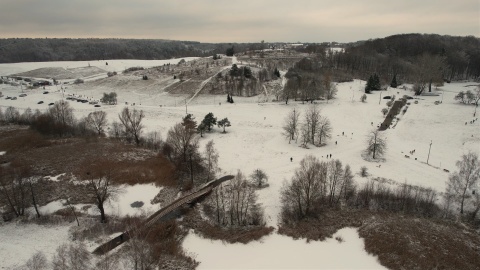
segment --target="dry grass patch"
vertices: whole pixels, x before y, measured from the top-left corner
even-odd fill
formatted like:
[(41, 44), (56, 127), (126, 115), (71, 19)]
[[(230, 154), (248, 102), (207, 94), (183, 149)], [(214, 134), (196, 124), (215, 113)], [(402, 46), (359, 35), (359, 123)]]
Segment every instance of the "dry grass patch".
[(427, 219), (422, 219), (397, 215), (392, 215), (384, 218), (373, 217), (369, 220), (359, 230), (360, 236), (365, 239), (365, 248), (368, 252), (377, 256), (381, 264), (391, 269), (480, 269), (480, 235), (476, 232), (455, 224)]
[(344, 210), (340, 211), (334, 210), (326, 210), (317, 218), (305, 219), (294, 223), (286, 224), (281, 224), (278, 229), (278, 233), (289, 236), (295, 239), (305, 238), (307, 241), (312, 240), (318, 240), (322, 241), (333, 236), (338, 230), (347, 227), (361, 227), (366, 219), (371, 216), (371, 213), (363, 210)]
[(8, 155), (12, 153), (23, 151), (27, 151), (29, 149), (39, 148), (46, 147), (51, 145), (50, 141), (46, 139), (39, 133), (37, 131), (31, 130), (27, 127), (21, 126), (2, 126), (0, 129), (0, 151), (6, 151)]
[(199, 223), (195, 230), (197, 233), (205, 238), (224, 241), (230, 243), (240, 243), (247, 244), (252, 241), (257, 241), (261, 239), (261, 238), (270, 234), (274, 231), (273, 227), (258, 226), (248, 227), (250, 226), (242, 227), (231, 227), (227, 228), (216, 225), (213, 225), (206, 221), (204, 221)]
[(35, 174), (44, 176), (65, 173), (78, 173), (82, 171), (82, 164), (92, 163), (96, 160), (107, 160), (113, 162), (121, 177), (119, 177), (117, 183), (124, 184), (155, 183), (159, 185), (169, 186), (174, 185), (174, 165), (167, 159), (154, 151), (129, 145), (122, 142), (104, 138), (78, 138), (46, 139), (36, 131), (20, 126), (5, 126), (0, 129), (0, 151), (8, 152), (1, 158), (4, 163), (15, 160), (21, 160), (26, 164), (32, 164)]
[(241, 243), (246, 244), (252, 241), (259, 241), (261, 238), (270, 234), (274, 231), (273, 227), (260, 226), (224, 227), (213, 224), (202, 217), (199, 212), (199, 208), (190, 209), (184, 208), (183, 210), (184, 218), (181, 223), (187, 228), (193, 229), (196, 233), (205, 238), (215, 240), (220, 240), (229, 243)]
[(358, 227), (359, 235), (365, 240), (365, 249), (368, 253), (378, 256), (380, 264), (391, 269), (480, 269), (480, 237), (479, 233), (460, 224), (439, 220), (413, 217), (383, 212), (371, 212), (364, 210), (350, 210), (327, 210), (316, 219), (308, 219), (289, 224), (283, 224), (279, 227), (278, 232), (296, 239), (303, 238), (310, 240), (323, 240), (332, 236), (338, 230), (345, 227)]

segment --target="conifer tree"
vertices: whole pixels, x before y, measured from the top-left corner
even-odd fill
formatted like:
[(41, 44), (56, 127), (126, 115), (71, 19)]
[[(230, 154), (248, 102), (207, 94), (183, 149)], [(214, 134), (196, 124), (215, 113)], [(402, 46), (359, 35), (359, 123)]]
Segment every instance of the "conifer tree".
[(372, 87), (373, 86), (372, 90), (379, 90), (381, 89), (381, 85), (380, 81), (379, 76), (375, 73), (373, 77), (373, 83)]
[(211, 112), (207, 114), (202, 121), (202, 124), (209, 130), (207, 131), (211, 131), (211, 128), (217, 123), (216, 118), (215, 116), (214, 118), (213, 112), (212, 114)]
[(396, 75), (395, 73), (390, 86), (393, 88), (397, 88), (398, 84), (397, 83)]
[(370, 74), (369, 80), (368, 78), (365, 88), (365, 93), (371, 93), (371, 91), (373, 87), (373, 78)]

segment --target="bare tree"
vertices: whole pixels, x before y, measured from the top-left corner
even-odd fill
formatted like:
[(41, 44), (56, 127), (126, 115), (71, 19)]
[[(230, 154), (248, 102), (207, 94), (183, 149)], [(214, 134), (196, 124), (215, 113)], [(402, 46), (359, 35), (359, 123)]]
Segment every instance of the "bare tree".
[(166, 142), (172, 147), (175, 158), (182, 157), (183, 161), (187, 161), (188, 157), (189, 150), (193, 147), (197, 147), (199, 138), (195, 131), (186, 127), (179, 122), (168, 131), (167, 136)]
[(284, 215), (293, 215), (295, 219), (300, 219), (310, 215), (313, 213), (312, 208), (319, 203), (319, 201), (325, 196), (325, 190), (324, 186), (326, 181), (325, 177), (326, 168), (325, 164), (321, 164), (315, 156), (307, 155), (300, 163), (300, 167), (295, 172), (290, 184), (284, 184), (281, 191), (282, 211)]
[(219, 170), (218, 165), (218, 161), (219, 155), (216, 149), (215, 149), (213, 140), (210, 140), (206, 145), (204, 154), (207, 176), (206, 182), (213, 180), (214, 178), (215, 180), (216, 174)]
[(152, 246), (146, 241), (142, 239), (137, 238), (133, 238), (127, 243), (122, 251), (122, 262), (124, 267), (128, 269), (140, 270), (144, 270), (155, 269), (155, 265), (157, 264), (158, 260), (153, 254)]
[(139, 145), (140, 143), (140, 138), (144, 125), (143, 127), (142, 121), (145, 116), (142, 110), (139, 111), (135, 109), (132, 110), (134, 111), (130, 111), (128, 107), (125, 107), (119, 115), (119, 119), (122, 124), (123, 124), (127, 138), (128, 139), (129, 139), (133, 138), (136, 144)]
[(330, 122), (328, 118), (324, 116), (320, 116), (320, 118), (317, 126), (317, 130), (318, 146), (322, 146), (322, 144), (325, 144), (325, 141), (330, 138), (331, 138), (332, 128)]
[(15, 123), (19, 120), (20, 116), (19, 112), (18, 111), (15, 107), (10, 106), (5, 110), (4, 114), (4, 118), (5, 122), (10, 123)]
[(324, 77), (323, 81), (323, 85), (325, 96), (326, 100), (327, 98), (327, 104), (329, 100), (335, 98), (336, 95), (338, 91), (336, 84), (331, 81), (331, 76), (330, 74), (326, 74)]
[(310, 131), (310, 142), (315, 145), (315, 138), (318, 130), (317, 130), (319, 125), (320, 119), (321, 118), (320, 111), (316, 105), (312, 105), (307, 111), (305, 115), (305, 122), (308, 126), (308, 130)]
[(302, 147), (307, 148), (309, 147), (307, 146), (310, 141), (310, 134), (309, 125), (306, 123), (302, 123), (300, 132), (301, 131), (300, 135), (302, 144)]
[(17, 161), (18, 162), (13, 162), (7, 167), (0, 167), (0, 190), (3, 196), (0, 197), (0, 203), (1, 201), (18, 217), (24, 215), (26, 208), (30, 206), (30, 202), (29, 198), (30, 196), (29, 183), (28, 178), (30, 177), (29, 172), (29, 167), (22, 163)]
[(286, 103), (284, 104), (288, 104), (289, 99), (296, 99), (298, 94), (298, 91), (300, 87), (301, 82), (301, 78), (298, 76), (290, 78), (286, 81), (283, 92), (283, 97)]
[(329, 197), (328, 199), (331, 207), (336, 201), (335, 199), (337, 195), (337, 189), (342, 187), (341, 186), (343, 179), (342, 179), (344, 171), (343, 170), (342, 163), (338, 160), (333, 160), (328, 163), (328, 179), (329, 193)]
[(111, 128), (109, 131), (109, 136), (113, 138), (118, 139), (122, 138), (125, 134), (124, 135), (125, 131), (123, 128), (123, 125), (120, 123), (116, 121), (115, 121), (111, 124)]
[(57, 101), (54, 105), (50, 106), (48, 110), (48, 114), (53, 120), (56, 125), (56, 132), (61, 136), (65, 135), (69, 128), (73, 126), (75, 121), (73, 113), (73, 109), (70, 106), (68, 102), (64, 101)]
[(384, 139), (379, 130), (374, 130), (370, 132), (370, 133), (367, 140), (367, 149), (365, 150), (368, 155), (372, 154), (372, 158), (374, 159), (377, 157), (382, 156), (385, 152), (387, 148), (387, 143), (385, 137)]
[(49, 269), (49, 264), (47, 259), (44, 253), (40, 251), (37, 251), (26, 263), (25, 268), (29, 270), (45, 270)]
[(251, 179), (254, 184), (259, 188), (266, 185), (268, 180), (268, 176), (267, 175), (263, 170), (259, 169), (255, 169), (251, 175), (250, 176)]
[(344, 198), (346, 202), (351, 197), (352, 197), (354, 190), (355, 186), (354, 188), (353, 176), (350, 165), (347, 164), (345, 167), (340, 190), (340, 193), (338, 197), (337, 202), (342, 198)]
[(40, 213), (38, 209), (38, 205), (36, 196), (36, 192), (34, 188), (34, 185), (38, 184), (38, 182), (40, 178), (38, 177), (28, 177), (27, 180), (27, 182), (29, 186), (32, 202), (32, 206), (33, 205), (37, 215), (37, 218), (40, 218)]
[(460, 214), (464, 214), (464, 203), (466, 199), (470, 197), (474, 190), (478, 190), (479, 188), (478, 184), (480, 176), (480, 162), (477, 153), (468, 152), (470, 153), (462, 155), (462, 159), (456, 162), (456, 166), (458, 167), (458, 171), (451, 174), (447, 183), (447, 191), (455, 194), (460, 203)]
[(257, 202), (257, 196), (254, 188), (250, 185), (241, 171), (238, 172), (234, 179), (227, 184), (223, 183), (214, 189), (215, 195), (210, 201), (214, 209), (216, 215), (216, 219), (219, 225), (241, 226), (252, 225), (259, 225), (263, 223), (263, 212)]
[(422, 94), (428, 84), (429, 90), (431, 93), (431, 86), (433, 82), (439, 84), (443, 83), (443, 71), (445, 68), (445, 64), (444, 59), (440, 56), (435, 56), (425, 53), (417, 58), (417, 62), (415, 76), (416, 76), (415, 80), (416, 82), (414, 88), (415, 94), (418, 95)]
[(87, 119), (86, 117), (86, 122), (89, 128), (97, 132), (98, 135), (102, 135), (104, 133), (104, 129), (107, 125), (107, 120), (106, 116), (107, 116), (106, 112), (102, 111), (96, 111), (88, 114)]
[(88, 190), (89, 194), (97, 207), (100, 213), (100, 218), (102, 224), (107, 222), (105, 210), (104, 206), (106, 202), (115, 199), (118, 194), (122, 191), (121, 187), (115, 184), (115, 179), (119, 176), (116, 174), (117, 170), (114, 162), (106, 160), (98, 160), (93, 162), (89, 165), (81, 166), (84, 168), (82, 173), (81, 178), (86, 178), (88, 185)]
[(289, 112), (289, 113), (285, 119), (285, 123), (283, 127), (285, 137), (286, 136), (289, 140), (289, 144), (291, 140), (296, 140), (297, 136), (298, 138), (299, 122), (300, 112), (298, 112), (294, 109)]
[(79, 243), (77, 244), (63, 244), (58, 247), (52, 261), (53, 270), (79, 270), (90, 269), (91, 263), (91, 256), (86, 247), (84, 243)]

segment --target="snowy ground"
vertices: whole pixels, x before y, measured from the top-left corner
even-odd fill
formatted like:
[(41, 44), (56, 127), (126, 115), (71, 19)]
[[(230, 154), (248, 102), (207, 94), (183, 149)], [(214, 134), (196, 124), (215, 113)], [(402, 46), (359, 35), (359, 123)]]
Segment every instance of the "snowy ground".
[[(190, 102), (187, 108), (183, 106), (186, 96), (173, 96), (159, 91), (167, 104), (176, 104), (179, 106), (161, 106), (149, 101), (148, 95), (144, 95), (141, 106), (134, 106), (145, 111), (146, 132), (160, 131), (164, 139), (169, 128), (181, 120), (187, 111), (193, 114), (199, 122), (207, 112), (212, 112), (219, 120), (227, 116), (232, 124), (223, 135), (218, 127), (201, 140), (202, 145), (212, 138), (220, 155), (219, 164), (226, 174), (235, 174), (239, 168), (248, 175), (258, 167), (268, 174), (270, 187), (259, 191), (259, 198), (265, 209), (268, 225), (276, 226), (278, 222), (279, 204), (279, 191), (284, 181), (289, 181), (302, 158), (308, 153), (326, 161), (326, 155), (350, 165), (356, 174), (363, 165), (367, 167), (372, 177), (382, 177), (400, 182), (431, 187), (440, 192), (444, 191), (448, 174), (442, 169), (455, 170), (455, 161), (470, 150), (480, 154), (480, 130), (478, 120), (472, 125), (474, 107), (460, 104), (453, 99), (457, 92), (475, 89), (476, 83), (452, 83), (435, 90), (441, 96), (425, 96), (411, 101), (407, 113), (403, 115), (395, 128), (384, 132), (388, 142), (386, 162), (374, 163), (366, 161), (360, 156), (365, 147), (366, 135), (384, 120), (381, 111), (387, 101), (379, 96), (395, 94), (398, 98), (411, 92), (399, 89), (390, 89), (368, 95), (367, 103), (359, 102), (360, 97), (363, 93), (364, 81), (356, 81), (339, 84), (337, 98), (327, 104), (325, 100), (318, 103), (322, 113), (330, 119), (333, 127), (333, 136), (325, 147), (304, 149), (294, 142), (289, 144), (282, 134), (282, 126), (286, 115), (293, 108), (302, 113), (310, 106), (299, 102), (281, 103), (258, 103), (258, 97), (246, 98), (234, 97), (235, 104), (227, 104), (225, 96), (200, 95)], [(199, 238), (195, 235), (189, 235), (184, 245), (189, 252), (196, 254), (202, 268), (248, 267), (289, 268), (350, 268), (354, 267), (379, 268), (379, 264), (363, 250), (363, 243), (354, 229), (345, 229), (338, 232), (347, 241), (340, 244), (335, 239), (322, 243), (307, 243), (275, 235), (264, 238), (261, 243), (253, 243), (246, 246), (224, 244)], [(43, 90), (33, 90), (26, 97), (13, 101), (0, 98), (0, 107), (4, 110), (8, 106), (46, 110), (48, 103), (62, 99), (63, 94), (51, 86), (51, 93), (44, 95)], [(121, 100), (134, 100), (143, 93), (118, 93), (121, 105), (96, 107), (71, 101), (77, 117), (84, 116), (95, 110), (105, 110), (110, 120), (118, 119), (118, 114), (124, 106)], [(77, 91), (72, 85), (66, 92), (99, 98), (103, 93), (94, 89)], [(19, 96), (20, 87), (0, 85), (0, 90), (6, 96)], [(334, 254), (347, 254), (359, 259), (355, 263), (349, 264)], [(356, 175), (355, 179), (359, 184), (367, 180)], [(428, 165), (426, 164), (431, 141), (431, 150)], [(0, 64), (0, 73), (8, 68)], [(433, 102), (441, 100), (442, 104), (436, 106)], [(335, 250), (344, 250), (349, 253), (340, 253)], [(45, 104), (36, 104), (42, 99)], [(415, 149), (415, 154), (410, 155), (410, 151)], [(0, 235), (5, 234), (0, 226)], [(7, 255), (0, 254), (0, 258)]]
[(63, 224), (65, 225), (48, 226), (32, 224), (0, 223), (0, 269), (13, 269), (24, 264), (34, 253), (41, 251), (51, 260), (58, 246), (68, 242), (68, 231), (71, 226)]

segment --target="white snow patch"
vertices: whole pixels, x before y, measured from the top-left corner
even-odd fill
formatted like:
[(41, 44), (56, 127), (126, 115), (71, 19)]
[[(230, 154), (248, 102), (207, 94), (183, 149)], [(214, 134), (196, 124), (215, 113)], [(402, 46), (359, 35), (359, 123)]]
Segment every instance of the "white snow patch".
[[(152, 204), (151, 201), (159, 192), (162, 188), (158, 187), (153, 184), (136, 184), (138, 185), (131, 186), (125, 185), (123, 186), (124, 190), (115, 200), (113, 200), (106, 204), (105, 210), (107, 215), (115, 215), (121, 217), (128, 216), (126, 215), (132, 216), (144, 214), (152, 213), (160, 209), (160, 204)], [(130, 205), (135, 202), (140, 201), (145, 204), (141, 207), (135, 208)], [(89, 214), (98, 214), (97, 208), (93, 206), (89, 210)]]
[[(194, 255), (195, 259), (200, 262), (198, 269), (385, 269), (374, 256), (367, 254), (364, 248), (364, 241), (360, 238), (356, 229), (352, 228), (345, 228), (338, 231), (333, 237), (321, 242), (317, 241), (294, 240), (290, 237), (274, 234), (265, 237), (259, 242), (254, 242), (247, 244), (226, 244), (220, 241), (215, 241), (204, 239), (191, 232), (185, 239), (183, 245), (186, 250)], [(338, 236), (342, 237), (344, 241), (340, 242), (334, 239)]]
[(69, 225), (46, 226), (33, 224), (4, 223), (0, 225), (0, 269), (13, 269), (22, 265), (35, 253), (39, 251), (44, 253), (50, 262), (58, 246), (69, 241), (68, 234)]

